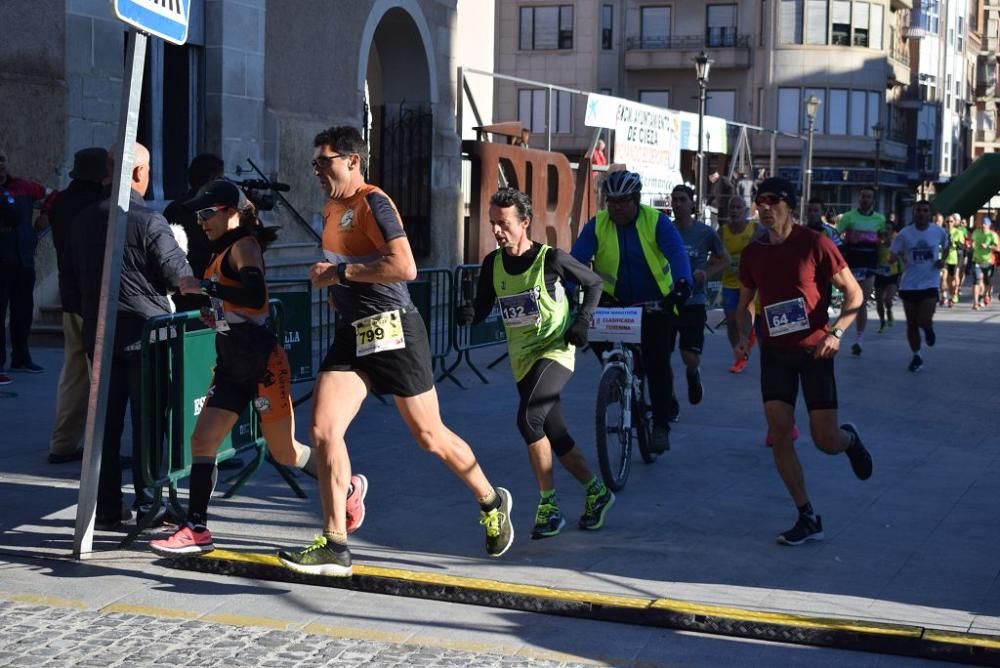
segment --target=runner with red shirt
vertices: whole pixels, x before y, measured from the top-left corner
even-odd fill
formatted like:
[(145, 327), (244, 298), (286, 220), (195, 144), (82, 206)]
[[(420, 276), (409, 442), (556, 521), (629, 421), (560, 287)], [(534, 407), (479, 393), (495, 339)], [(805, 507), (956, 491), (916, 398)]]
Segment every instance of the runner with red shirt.
[[(800, 462), (793, 447), (794, 410), (800, 384), (809, 413), (811, 434), (818, 449), (830, 455), (846, 453), (856, 477), (864, 481), (872, 475), (872, 460), (853, 423), (838, 426), (837, 397), (833, 358), (838, 353), (844, 330), (851, 324), (863, 303), (861, 289), (834, 243), (823, 235), (795, 223), (791, 215), (797, 204), (793, 185), (785, 179), (768, 178), (759, 185), (756, 202), (767, 236), (750, 244), (742, 253), (740, 266), (741, 298), (736, 312), (744, 312), (758, 295), (764, 315), (760, 333), (761, 387), (765, 414), (772, 439), (775, 465), (799, 512), (795, 526), (777, 536), (778, 543), (793, 545), (823, 538), (822, 522), (810, 503)], [(843, 310), (830, 327), (828, 310), (831, 283), (844, 293)], [(749, 353), (749, 342), (744, 334), (737, 348)]]

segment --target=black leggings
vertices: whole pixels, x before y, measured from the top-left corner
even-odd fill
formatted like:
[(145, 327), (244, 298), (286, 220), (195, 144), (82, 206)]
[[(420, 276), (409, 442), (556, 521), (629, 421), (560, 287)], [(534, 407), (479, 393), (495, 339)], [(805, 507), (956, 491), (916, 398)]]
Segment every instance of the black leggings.
[(562, 415), (560, 394), (573, 372), (555, 361), (547, 358), (542, 358), (535, 363), (530, 370), (517, 384), (520, 399), (517, 416), (517, 424), (522, 436), (527, 444), (534, 443), (547, 436), (553, 450), (558, 457), (566, 454), (576, 445), (569, 434)]

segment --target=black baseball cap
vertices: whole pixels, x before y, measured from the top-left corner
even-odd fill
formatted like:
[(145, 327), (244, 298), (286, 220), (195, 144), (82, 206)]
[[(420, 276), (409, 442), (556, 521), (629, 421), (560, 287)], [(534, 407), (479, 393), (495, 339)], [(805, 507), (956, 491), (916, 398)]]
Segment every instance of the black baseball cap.
[(183, 203), (184, 207), (195, 212), (212, 207), (223, 206), (241, 210), (248, 205), (248, 200), (240, 187), (230, 181), (223, 179), (218, 179), (209, 182), (200, 188), (195, 197)]
[(796, 207), (797, 200), (795, 187), (791, 182), (786, 179), (778, 177), (769, 177), (761, 182), (757, 187), (757, 194), (769, 193), (774, 194), (784, 201), (793, 209)]

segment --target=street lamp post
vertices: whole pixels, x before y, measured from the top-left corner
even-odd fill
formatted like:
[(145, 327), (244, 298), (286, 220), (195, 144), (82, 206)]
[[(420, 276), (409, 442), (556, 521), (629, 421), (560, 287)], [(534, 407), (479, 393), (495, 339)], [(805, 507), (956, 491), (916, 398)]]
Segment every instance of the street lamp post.
[(699, 88), (699, 112), (697, 152), (697, 179), (699, 220), (704, 220), (706, 195), (705, 190), (706, 168), (703, 144), (704, 132), (704, 121), (706, 102), (706, 90), (711, 66), (713, 61), (703, 49), (695, 59), (697, 80)]
[(873, 135), (875, 142), (875, 160), (874, 183), (874, 187), (876, 198), (876, 209), (879, 205), (880, 195), (881, 152), (881, 144), (884, 128), (880, 120), (872, 128)]
[(807, 139), (806, 162), (805, 176), (803, 184), (803, 195), (800, 207), (800, 220), (805, 221), (805, 212), (808, 202), (811, 197), (812, 173), (813, 145), (816, 115), (821, 101), (815, 96), (810, 96), (805, 103), (805, 108), (807, 119)]

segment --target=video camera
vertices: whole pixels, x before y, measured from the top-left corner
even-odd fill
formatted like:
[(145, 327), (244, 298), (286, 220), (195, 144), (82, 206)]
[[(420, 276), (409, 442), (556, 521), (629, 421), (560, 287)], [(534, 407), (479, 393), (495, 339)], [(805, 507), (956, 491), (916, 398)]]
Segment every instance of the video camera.
[(254, 205), (258, 211), (269, 211), (273, 209), (276, 203), (277, 198), (275, 192), (288, 192), (292, 187), (288, 184), (279, 182), (264, 178), (257, 179), (247, 179), (235, 182), (244, 192), (246, 196)]

